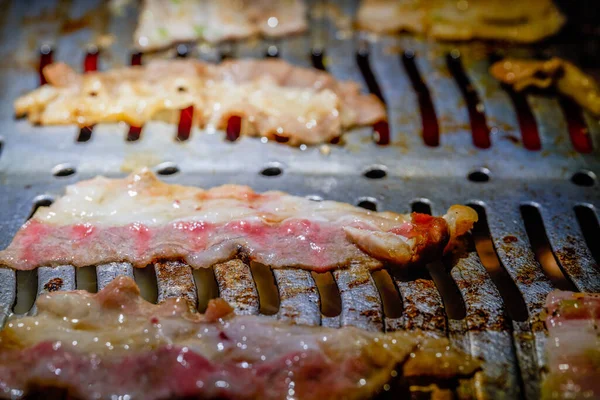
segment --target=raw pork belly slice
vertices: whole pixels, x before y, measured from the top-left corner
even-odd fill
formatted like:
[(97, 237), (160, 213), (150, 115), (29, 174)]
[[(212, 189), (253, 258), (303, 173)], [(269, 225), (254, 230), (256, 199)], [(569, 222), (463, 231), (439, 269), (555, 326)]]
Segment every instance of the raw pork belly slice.
[(277, 37), (304, 32), (307, 28), (306, 9), (303, 0), (183, 0), (174, 1), (153, 0), (143, 0), (137, 28), (134, 34), (134, 42), (138, 49), (145, 51), (165, 48), (175, 43), (202, 40), (214, 43), (229, 40), (243, 39), (259, 35), (270, 37)]
[(295, 267), (318, 271), (324, 271), (359, 264), (372, 268), (381, 268), (384, 262), (399, 268), (426, 262), (441, 256), (446, 248), (450, 250), (456, 243), (457, 238), (470, 230), (477, 218), (476, 212), (469, 207), (454, 205), (443, 218), (420, 214), (403, 215), (390, 212), (374, 212), (335, 201), (316, 202), (277, 191), (257, 193), (244, 186), (226, 185), (206, 190), (161, 182), (147, 169), (123, 179), (110, 179), (99, 177), (67, 187), (66, 194), (48, 207), (40, 207), (31, 219), (23, 225), (8, 248), (0, 252), (0, 263), (18, 269), (31, 269), (42, 266), (74, 265), (80, 267), (118, 261), (130, 262), (141, 268), (158, 259), (182, 259), (194, 268), (207, 267), (239, 256), (274, 267)]
[(288, 324), (263, 316), (235, 316), (230, 306), (222, 299), (211, 300), (205, 314), (195, 313), (184, 299), (169, 298), (158, 306), (144, 301), (132, 279), (120, 276), (96, 295), (82, 291), (49, 293), (37, 299), (38, 313), (34, 316), (10, 318), (0, 336), (0, 394), (23, 395), (39, 386), (64, 388), (72, 396), (83, 399), (133, 398), (138, 399), (197, 398), (254, 399), (282, 399), (288, 396), (299, 399), (319, 399), (332, 398), (365, 399), (377, 394), (395, 376), (413, 379), (418, 371), (420, 378), (449, 379), (470, 376), (478, 369), (478, 362), (450, 347), (447, 339), (430, 339), (417, 332), (373, 333), (350, 327), (335, 329)]
[(549, 294), (546, 305), (547, 311), (546, 325), (549, 332), (546, 352), (548, 357), (549, 373), (543, 383), (542, 394), (542, 399), (596, 399), (600, 397), (600, 294), (577, 293), (562, 291), (555, 291)]
[(556, 7), (551, 0), (496, 0), (474, 1), (438, 0), (363, 0), (358, 12), (357, 23), (360, 28), (381, 33), (405, 31), (423, 34), (441, 40), (462, 40), (481, 39), (504, 40), (529, 43), (535, 42), (558, 32), (565, 22), (565, 18)]
[(336, 81), (329, 73), (309, 68), (296, 67), (282, 60), (263, 60), (241, 59), (228, 61), (215, 65), (196, 60), (157, 60), (143, 66), (123, 67), (104, 72), (79, 74), (64, 63), (50, 64), (43, 71), (49, 83), (15, 100), (15, 111), (18, 116), (26, 115), (32, 123), (45, 125), (60, 124), (76, 124), (88, 127), (97, 123), (124, 121), (135, 126), (141, 126), (147, 121), (154, 119), (177, 123), (180, 109), (194, 106), (194, 125), (225, 130), (230, 117), (237, 116), (243, 119), (242, 134), (286, 141), (290, 145), (326, 143), (341, 136), (344, 131), (355, 126), (371, 125), (387, 119), (385, 107), (375, 95), (361, 93), (359, 85), (353, 82)]

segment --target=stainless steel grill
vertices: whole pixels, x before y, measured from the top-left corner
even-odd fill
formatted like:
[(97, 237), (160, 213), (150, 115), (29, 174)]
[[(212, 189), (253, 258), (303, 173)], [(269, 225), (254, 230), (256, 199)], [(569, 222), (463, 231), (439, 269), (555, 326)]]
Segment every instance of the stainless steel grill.
[[(542, 267), (528, 237), (521, 206), (531, 205), (540, 213), (551, 250), (568, 286), (581, 291), (600, 292), (600, 269), (585, 241), (597, 246), (598, 235), (585, 237), (573, 208), (582, 205), (597, 222), (600, 190), (594, 178), (600, 171), (600, 127), (597, 120), (584, 113), (593, 146), (592, 154), (577, 153), (569, 140), (568, 123), (556, 98), (533, 93), (526, 98), (537, 124), (542, 150), (530, 152), (522, 144), (518, 116), (508, 94), (487, 72), (489, 61), (478, 44), (451, 45), (431, 43), (412, 37), (381, 38), (374, 41), (338, 28), (315, 11), (312, 34), (270, 42), (263, 41), (192, 49), (190, 56), (216, 61), (222, 53), (232, 57), (263, 57), (272, 45), (281, 57), (297, 65), (311, 66), (311, 48), (324, 51), (323, 65), (339, 79), (352, 79), (373, 90), (373, 82), (367, 82), (356, 60), (360, 49), (387, 104), (392, 144), (383, 147), (374, 144), (370, 127), (347, 133), (343, 145), (298, 149), (245, 137), (233, 142), (224, 141), (222, 132), (207, 134), (193, 127), (187, 141), (176, 141), (178, 127), (154, 121), (143, 126), (139, 140), (127, 142), (129, 127), (123, 124), (95, 125), (88, 141), (79, 143), (77, 127), (35, 127), (13, 118), (12, 102), (18, 95), (37, 86), (38, 71), (27, 66), (38, 63), (38, 49), (47, 43), (54, 47), (54, 59), (82, 66), (87, 44), (97, 42), (99, 35), (112, 35), (114, 44), (100, 53), (99, 70), (130, 63), (130, 42), (137, 17), (134, 9), (107, 20), (100, 1), (14, 2), (3, 9), (0, 50), (4, 63), (0, 70), (0, 131), (2, 147), (0, 158), (0, 245), (4, 248), (35, 207), (61, 194), (66, 185), (98, 175), (119, 176), (142, 165), (152, 166), (168, 182), (207, 187), (228, 183), (248, 184), (258, 191), (277, 189), (296, 194), (357, 204), (367, 199), (369, 207), (405, 213), (416, 203), (428, 205), (434, 214), (441, 214), (453, 203), (474, 204), (485, 214), (489, 236), (502, 273), (517, 290), (509, 292), (482, 263), (483, 255), (472, 249), (463, 258), (430, 266), (419, 276), (392, 276), (402, 302), (400, 313), (387, 308), (385, 287), (359, 266), (333, 273), (341, 307), (339, 315), (324, 315), (321, 311), (328, 295), (315, 274), (295, 269), (276, 269), (271, 276), (278, 291), (276, 318), (295, 322), (335, 327), (353, 325), (372, 330), (419, 329), (434, 335), (447, 336), (460, 348), (484, 360), (483, 371), (471, 382), (462, 382), (454, 392), (461, 398), (538, 398), (543, 374), (545, 332), (540, 316), (546, 296), (555, 286)], [(215, 280), (219, 295), (232, 303), (240, 313), (255, 314), (263, 311), (268, 293), (255, 284), (254, 269), (242, 258), (214, 266), (214, 276), (198, 273), (176, 261), (165, 260), (152, 266), (155, 278), (123, 262), (95, 266), (96, 284), (99, 290), (118, 275), (134, 275), (150, 298), (182, 296), (196, 302), (212, 295), (201, 288)], [(475, 106), (490, 129), (491, 148), (481, 149), (473, 145), (469, 107), (447, 65), (447, 53), (459, 59), (481, 104)], [(402, 52), (411, 54), (429, 93), (439, 126), (439, 147), (424, 145), (418, 93), (402, 65)], [(0, 268), (0, 292), (1, 324), (17, 303), (27, 304), (28, 287), (35, 286), (35, 275)], [(89, 277), (71, 266), (38, 269), (35, 293), (89, 286)], [(107, 21), (63, 34), (65, 17), (85, 22), (85, 13), (94, 13)], [(503, 49), (506, 54), (532, 55), (532, 48)], [(512, 302), (524, 305), (524, 319), (511, 312)], [(354, 4), (340, 3), (340, 10), (352, 16)], [(453, 319), (449, 311), (459, 302), (463, 310)]]

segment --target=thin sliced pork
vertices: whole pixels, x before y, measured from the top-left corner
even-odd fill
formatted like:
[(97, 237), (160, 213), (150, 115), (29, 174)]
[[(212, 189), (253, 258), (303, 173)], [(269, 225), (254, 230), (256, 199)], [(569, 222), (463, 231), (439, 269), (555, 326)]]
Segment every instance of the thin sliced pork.
[(175, 1), (154, 0), (144, 0), (141, 6), (138, 25), (134, 35), (135, 46), (144, 51), (161, 49), (176, 43), (203, 40), (213, 43), (252, 37), (259, 35), (270, 37), (279, 37), (302, 32), (307, 29), (306, 8), (303, 0), (182, 0)]
[(75, 265), (80, 267), (122, 261), (143, 267), (159, 258), (183, 259), (194, 268), (208, 267), (235, 257), (241, 257), (275, 267), (295, 267), (318, 271), (325, 271), (361, 263), (371, 268), (380, 268), (384, 262), (399, 267), (423, 263), (441, 256), (445, 247), (470, 230), (477, 218), (476, 212), (469, 207), (454, 205), (443, 218), (420, 214), (403, 215), (390, 212), (374, 212), (335, 201), (316, 202), (276, 191), (257, 193), (245, 186), (227, 185), (207, 190), (163, 183), (146, 169), (123, 179), (110, 179), (99, 177), (67, 187), (66, 194), (48, 207), (40, 207), (33, 216), (18, 232), (9, 247), (0, 253), (0, 263), (18, 269), (32, 269), (39, 266)]
[(380, 392), (393, 377), (414, 377), (414, 371), (420, 371), (419, 378), (448, 379), (470, 376), (478, 369), (478, 362), (451, 348), (447, 339), (431, 339), (416, 333), (373, 333), (350, 327), (335, 329), (286, 324), (264, 316), (235, 316), (223, 299), (211, 300), (205, 315), (192, 312), (186, 300), (170, 298), (158, 306), (141, 299), (139, 290), (131, 278), (119, 277), (96, 295), (82, 291), (46, 293), (37, 300), (38, 312), (35, 316), (9, 318), (6, 327), (0, 334), (0, 392), (15, 398), (40, 387), (59, 387), (68, 391), (68, 395), (81, 399), (108, 399), (121, 398), (144, 399), (190, 398), (248, 399), (279, 399), (292, 397), (298, 399), (368, 399)]
[(141, 126), (149, 120), (158, 119), (176, 123), (181, 109), (194, 106), (194, 125), (203, 127), (211, 126), (217, 129), (225, 129), (231, 116), (240, 116), (244, 122), (241, 134), (277, 139), (291, 145), (326, 143), (341, 136), (344, 131), (355, 126), (370, 125), (387, 119), (385, 108), (376, 96), (363, 94), (355, 82), (339, 82), (327, 73), (314, 69), (295, 67), (281, 60), (263, 60), (241, 59), (214, 65), (195, 60), (160, 60), (141, 66), (118, 68), (110, 71), (79, 74), (63, 63), (52, 64), (42, 71), (49, 83), (15, 100), (15, 111), (18, 116), (26, 115), (32, 123), (45, 125), (58, 124), (77, 124), (81, 126), (90, 126), (98, 123), (124, 121), (135, 126)]
[(565, 22), (565, 18), (556, 7), (551, 0), (488, 0), (482, 1), (430, 0), (363, 0), (358, 12), (357, 23), (360, 28), (380, 33), (407, 31), (426, 35), (441, 40), (460, 40), (483, 39), (504, 40), (529, 43), (535, 42), (558, 32)]
[(600, 331), (600, 294), (577, 293), (562, 291), (554, 291), (548, 295), (546, 306), (547, 312), (546, 324), (549, 334), (546, 350), (548, 361), (549, 373), (543, 383), (542, 392), (542, 399), (595, 399), (600, 397)]
[(533, 86), (541, 89), (554, 88), (559, 92), (571, 98), (584, 108), (588, 110), (596, 116), (600, 116), (600, 88), (593, 78), (582, 71), (570, 62), (557, 58), (546, 61), (511, 59), (507, 59), (494, 63), (490, 69), (491, 74), (497, 79), (509, 85), (513, 86), (516, 91), (521, 91)]

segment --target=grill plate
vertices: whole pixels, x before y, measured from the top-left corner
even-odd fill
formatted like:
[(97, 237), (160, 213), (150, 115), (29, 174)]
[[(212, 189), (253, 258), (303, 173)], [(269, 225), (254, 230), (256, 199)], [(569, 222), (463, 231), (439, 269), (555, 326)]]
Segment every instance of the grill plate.
[[(453, 203), (472, 203), (484, 207), (497, 256), (523, 296), (529, 317), (528, 321), (511, 321), (506, 315), (500, 294), (474, 250), (454, 263), (450, 272), (465, 303), (466, 318), (454, 321), (445, 316), (443, 300), (430, 277), (393, 277), (403, 302), (403, 316), (387, 318), (371, 275), (358, 267), (334, 273), (343, 309), (337, 318), (320, 315), (320, 296), (311, 273), (295, 270), (278, 270), (273, 273), (281, 301), (276, 318), (309, 324), (331, 326), (356, 325), (370, 330), (421, 329), (433, 335), (449, 336), (456, 345), (485, 360), (483, 373), (477, 375), (474, 386), (466, 381), (458, 390), (462, 397), (491, 398), (539, 398), (540, 371), (544, 364), (545, 331), (539, 317), (547, 293), (553, 288), (531, 250), (519, 209), (525, 203), (539, 208), (551, 246), (572, 283), (581, 291), (600, 292), (600, 269), (586, 245), (572, 208), (577, 205), (590, 206), (595, 213), (600, 203), (599, 186), (581, 187), (569, 181), (576, 172), (600, 174), (600, 127), (597, 120), (585, 114), (594, 148), (593, 154), (577, 154), (569, 140), (567, 125), (556, 98), (535, 94), (526, 96), (538, 125), (542, 151), (526, 151), (517, 139), (520, 133), (516, 114), (508, 95), (487, 72), (488, 59), (481, 56), (483, 47), (477, 44), (436, 44), (409, 36), (381, 38), (368, 44), (360, 34), (350, 35), (325, 18), (313, 17), (311, 34), (274, 41), (228, 44), (213, 49), (193, 49), (192, 55), (214, 62), (222, 52), (234, 57), (262, 57), (269, 46), (276, 45), (281, 57), (297, 65), (311, 66), (311, 46), (325, 49), (325, 67), (339, 79), (353, 79), (368, 89), (356, 61), (356, 51), (367, 44), (371, 69), (386, 101), (389, 114), (392, 145), (376, 146), (371, 139), (371, 128), (356, 129), (345, 136), (345, 145), (329, 147), (330, 153), (317, 146), (303, 150), (246, 137), (232, 143), (223, 140), (223, 133), (207, 134), (193, 127), (189, 141), (176, 142), (177, 126), (152, 121), (143, 128), (139, 141), (126, 142), (128, 127), (123, 124), (104, 124), (94, 127), (90, 141), (77, 143), (77, 127), (36, 127), (13, 117), (12, 103), (17, 96), (36, 87), (39, 73), (28, 66), (37, 63), (37, 50), (43, 43), (55, 46), (54, 58), (82, 68), (85, 46), (102, 35), (113, 35), (114, 43), (100, 54), (99, 70), (129, 63), (131, 51), (129, 44), (135, 27), (136, 11), (128, 8), (123, 15), (111, 17), (100, 31), (88, 27), (69, 34), (60, 34), (61, 18), (38, 19), (36, 24), (23, 22), (29, 17), (42, 15), (43, 10), (64, 9), (72, 19), (101, 8), (101, 1), (64, 1), (13, 2), (3, 9), (0, 53), (9, 63), (0, 69), (0, 133), (3, 147), (0, 161), (0, 246), (6, 247), (42, 195), (60, 196), (66, 185), (101, 174), (113, 177), (145, 165), (158, 169), (175, 162), (180, 172), (163, 177), (166, 182), (209, 187), (227, 183), (247, 184), (258, 191), (277, 190), (356, 204), (366, 197), (375, 199), (378, 209), (409, 213), (412, 202), (426, 200), (434, 214), (442, 214)], [(459, 89), (446, 66), (445, 55), (459, 51), (465, 71), (482, 101), (491, 134), (491, 148), (482, 151), (473, 145), (468, 112)], [(258, 313), (260, 300), (249, 266), (239, 259), (214, 267), (220, 295), (231, 301), (240, 313)], [(419, 71), (430, 91), (440, 128), (440, 146), (434, 148), (423, 145), (418, 98), (401, 63), (401, 50), (414, 50)], [(173, 277), (173, 262), (156, 265), (158, 299), (180, 294), (196, 300), (193, 276), (187, 269)], [(38, 268), (37, 294), (56, 288), (63, 290), (76, 288), (76, 273), (71, 265), (54, 269)], [(15, 304), (16, 273), (0, 268), (0, 324)], [(120, 262), (96, 267), (98, 289), (120, 274), (133, 275), (132, 266)], [(388, 173), (383, 179), (367, 179), (362, 173), (373, 166)], [(489, 172), (489, 182), (471, 182), (466, 176), (475, 171)], [(276, 165), (284, 172), (278, 176), (264, 176), (259, 173), (266, 167)], [(531, 56), (531, 48), (521, 47), (504, 50), (508, 54)], [(54, 177), (57, 166), (74, 168), (75, 175)], [(341, 1), (338, 8), (351, 15), (356, 4)]]

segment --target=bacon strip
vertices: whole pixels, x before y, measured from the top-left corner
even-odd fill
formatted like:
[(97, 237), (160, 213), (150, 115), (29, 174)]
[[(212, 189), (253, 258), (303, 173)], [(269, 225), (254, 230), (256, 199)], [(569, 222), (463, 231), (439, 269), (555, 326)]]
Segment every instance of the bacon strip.
[(526, 2), (515, 0), (458, 1), (452, 0), (363, 0), (358, 12), (357, 23), (360, 28), (380, 33), (406, 31), (423, 34), (441, 40), (469, 40), (477, 38), (486, 39), (507, 40), (526, 43), (535, 42), (558, 32), (565, 22), (565, 18), (556, 7), (551, 0), (531, 0)]
[(0, 252), (0, 263), (18, 269), (32, 269), (39, 266), (75, 265), (80, 267), (119, 261), (132, 263), (141, 268), (159, 258), (182, 259), (194, 268), (208, 267), (240, 255), (273, 267), (296, 267), (318, 271), (324, 271), (359, 263), (374, 268), (380, 268), (384, 262), (403, 267), (429, 261), (441, 255), (447, 244), (470, 230), (477, 217), (476, 211), (464, 206), (453, 206), (443, 218), (419, 214), (403, 215), (390, 212), (373, 212), (346, 204), (331, 201), (315, 202), (281, 192), (256, 193), (246, 186), (226, 185), (208, 190), (163, 183), (146, 169), (122, 179), (108, 179), (99, 177), (67, 187), (66, 194), (49, 207), (40, 207), (31, 219), (23, 225), (8, 248)]
[(90, 126), (98, 123), (124, 121), (134, 126), (142, 126), (147, 120), (158, 119), (176, 123), (181, 109), (194, 106), (194, 125), (224, 130), (230, 117), (237, 116), (244, 119), (242, 134), (277, 139), (286, 138), (289, 145), (325, 143), (340, 136), (345, 130), (355, 126), (372, 124), (386, 119), (385, 107), (375, 96), (362, 94), (357, 83), (337, 81), (328, 73), (314, 69), (295, 67), (281, 60), (259, 60), (244, 59), (227, 61), (217, 66), (196, 60), (157, 60), (143, 66), (119, 68), (110, 71), (79, 74), (63, 63), (48, 65), (43, 72), (49, 83), (15, 100), (15, 111), (18, 116), (26, 115), (32, 123), (45, 125), (58, 124), (77, 124), (81, 126)]
[(549, 332), (549, 336), (546, 348), (546, 352), (548, 359), (549, 373), (543, 383), (542, 394), (542, 399), (590, 399), (600, 397), (600, 345), (600, 294), (576, 293), (561, 291), (554, 291), (548, 295), (546, 307), (547, 311), (546, 325)]
[(593, 78), (582, 71), (570, 62), (557, 58), (553, 58), (547, 61), (507, 59), (494, 63), (490, 69), (491, 74), (497, 79), (509, 85), (513, 86), (516, 91), (521, 91), (531, 87), (545, 89), (553, 87), (561, 93), (571, 98), (596, 116), (600, 116), (600, 88)]
[(120, 276), (96, 295), (82, 291), (49, 293), (37, 299), (38, 312), (36, 316), (10, 318), (0, 336), (0, 393), (25, 393), (37, 384), (68, 389), (69, 395), (82, 399), (119, 397), (125, 395), (142, 399), (191, 398), (280, 399), (290, 395), (299, 399), (345, 398), (352, 399), (371, 398), (394, 376), (427, 379), (450, 379), (472, 375), (478, 368), (478, 362), (450, 347), (447, 339), (429, 339), (418, 333), (373, 333), (350, 327), (335, 329), (288, 324), (260, 316), (234, 316), (226, 302), (220, 299), (212, 300), (205, 315), (192, 312), (183, 299), (168, 299), (158, 306), (143, 300), (133, 279)]
[(145, 51), (163, 48), (178, 42), (203, 40), (213, 43), (229, 40), (242, 39), (259, 35), (270, 37), (279, 37), (303, 32), (307, 29), (306, 8), (303, 0), (179, 0), (175, 1), (153, 0), (143, 0), (141, 7), (138, 25), (134, 35), (134, 42), (138, 49)]

